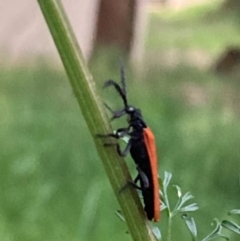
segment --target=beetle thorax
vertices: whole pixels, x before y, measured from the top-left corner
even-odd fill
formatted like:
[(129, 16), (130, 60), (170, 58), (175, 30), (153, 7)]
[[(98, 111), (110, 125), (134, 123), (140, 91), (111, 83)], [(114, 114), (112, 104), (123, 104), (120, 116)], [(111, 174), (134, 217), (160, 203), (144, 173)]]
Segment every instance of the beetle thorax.
[(145, 123), (144, 122), (141, 114), (141, 110), (136, 108), (132, 106), (128, 106), (126, 109), (126, 113), (128, 114), (128, 118), (127, 119), (129, 123), (133, 128), (134, 129), (141, 129), (146, 127)]

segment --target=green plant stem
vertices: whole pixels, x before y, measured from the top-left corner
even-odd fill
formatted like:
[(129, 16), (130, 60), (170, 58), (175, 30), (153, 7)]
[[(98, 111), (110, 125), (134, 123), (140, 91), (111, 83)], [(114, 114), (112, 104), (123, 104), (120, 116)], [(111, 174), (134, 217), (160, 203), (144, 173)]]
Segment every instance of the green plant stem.
[(171, 241), (171, 232), (172, 222), (172, 218), (170, 215), (168, 218), (168, 232), (167, 236), (168, 234), (167, 239), (169, 241)]
[(72, 87), (84, 117), (89, 129), (90, 133), (93, 138), (96, 148), (103, 163), (109, 179), (120, 205), (133, 240), (140, 241), (146, 241), (155, 240), (150, 228), (147, 224), (145, 216), (139, 199), (136, 192), (133, 188), (128, 188), (124, 191), (119, 193), (120, 188), (124, 186), (129, 179), (130, 181), (130, 175), (123, 159), (118, 156), (114, 148), (104, 148), (102, 140), (96, 137), (96, 133), (109, 133), (111, 130), (101, 103), (97, 96), (94, 86), (94, 82), (85, 62), (82, 54), (60, 1), (56, 0), (38, 0), (41, 9), (51, 33), (68, 76)]
[(168, 233), (167, 231), (167, 241), (171, 241), (171, 235), (172, 219), (172, 214), (169, 201), (167, 191), (167, 187), (164, 187), (163, 192), (165, 198), (164, 199), (167, 207), (166, 212), (167, 210), (167, 219), (168, 217), (167, 229)]

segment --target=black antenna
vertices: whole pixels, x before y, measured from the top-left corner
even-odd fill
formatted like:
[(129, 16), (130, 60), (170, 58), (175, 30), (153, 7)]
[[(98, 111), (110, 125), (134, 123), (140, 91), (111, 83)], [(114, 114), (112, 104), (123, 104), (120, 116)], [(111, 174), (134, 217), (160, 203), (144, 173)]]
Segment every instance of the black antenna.
[(120, 62), (120, 73), (122, 88), (122, 90), (125, 95), (126, 98), (126, 87), (125, 74), (124, 67), (122, 59)]
[(105, 82), (104, 87), (105, 88), (110, 86), (113, 85), (123, 100), (125, 108), (126, 107), (128, 106), (127, 102), (126, 95), (124, 92), (124, 91), (116, 82), (112, 80), (109, 80)]

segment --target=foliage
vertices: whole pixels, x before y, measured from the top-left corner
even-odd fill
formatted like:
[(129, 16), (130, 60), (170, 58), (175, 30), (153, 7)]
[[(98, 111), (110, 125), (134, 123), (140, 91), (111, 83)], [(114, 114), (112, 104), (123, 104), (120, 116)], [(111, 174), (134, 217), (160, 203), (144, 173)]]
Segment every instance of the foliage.
[[(182, 214), (181, 216), (192, 236), (192, 241), (196, 241), (199, 239), (198, 236), (197, 227), (195, 221), (193, 217), (187, 215), (188, 212), (193, 212), (199, 209), (198, 205), (196, 203), (186, 204), (189, 200), (193, 198), (189, 191), (183, 195), (181, 189), (178, 185), (171, 185), (177, 192), (177, 201), (175, 206), (172, 210), (168, 196), (168, 192), (169, 186), (172, 176), (172, 174), (166, 171), (164, 173), (164, 178), (162, 182), (160, 178), (161, 188), (160, 192), (161, 200), (161, 213), (165, 211), (167, 212), (167, 220), (163, 220), (162, 222), (168, 222), (168, 227), (167, 237), (162, 238), (165, 240), (172, 241), (171, 234), (174, 229), (172, 226), (172, 221), (174, 217), (178, 214)], [(223, 228), (230, 230), (235, 233), (240, 235), (240, 226), (232, 221), (224, 220), (221, 223), (216, 217), (211, 224), (215, 224), (215, 228), (205, 237), (200, 241), (208, 241), (217, 239), (221, 239), (230, 240), (223, 232)], [(158, 227), (152, 224), (152, 230), (158, 240), (162, 240), (161, 232)], [(124, 222), (126, 221), (121, 211), (117, 211), (116, 213), (119, 218)], [(234, 214), (240, 215), (240, 210), (234, 209), (229, 212), (229, 215)]]

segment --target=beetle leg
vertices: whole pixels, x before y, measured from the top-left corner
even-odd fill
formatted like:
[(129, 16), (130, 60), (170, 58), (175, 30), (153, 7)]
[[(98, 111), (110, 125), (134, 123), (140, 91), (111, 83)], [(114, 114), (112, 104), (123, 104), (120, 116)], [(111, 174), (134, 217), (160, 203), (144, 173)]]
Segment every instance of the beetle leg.
[(136, 178), (135, 177), (134, 181), (128, 181), (128, 185), (130, 185), (135, 188), (139, 190), (142, 190), (142, 188), (136, 184), (140, 179), (140, 174), (138, 174)]
[[(137, 177), (133, 180), (135, 181), (128, 181), (127, 184), (126, 184), (120, 189), (119, 193), (120, 193), (124, 190), (130, 185), (135, 188), (142, 191), (144, 189), (149, 188), (149, 182), (148, 178), (145, 173), (141, 170), (139, 166), (137, 166), (138, 173)], [(143, 183), (144, 188), (143, 186), (143, 188), (137, 185), (137, 183), (140, 179)]]
[(126, 114), (126, 113), (125, 109), (121, 109), (123, 110), (117, 110), (113, 112), (113, 116), (111, 117), (111, 121), (113, 121), (115, 119), (119, 118), (125, 114)]
[(104, 106), (112, 113), (111, 121), (113, 121), (115, 119), (119, 118), (125, 114), (126, 114), (126, 113), (125, 109), (117, 110), (116, 111), (112, 110), (112, 109), (109, 105), (104, 102)]
[(109, 133), (107, 134), (96, 134), (97, 137), (102, 138), (107, 138), (112, 137), (118, 139), (118, 137), (119, 139), (118, 134), (114, 133)]
[(139, 175), (139, 180), (140, 178), (143, 183), (144, 188), (149, 188), (149, 180), (147, 176), (141, 169), (138, 165), (136, 169), (137, 169), (139, 173), (138, 177)]
[[(138, 167), (140, 166), (137, 166), (137, 168), (138, 172), (139, 172), (137, 176), (134, 180), (135, 181), (129, 181), (120, 189), (119, 193), (120, 193), (126, 189), (129, 185), (137, 189), (142, 191), (144, 189), (149, 187), (149, 182), (148, 178), (144, 172)], [(144, 186), (143, 188), (137, 185), (137, 182), (140, 180), (142, 180)]]
[[(142, 191), (144, 189), (149, 188), (149, 182), (148, 178), (145, 173), (141, 170), (139, 166), (137, 166), (138, 173), (137, 177), (133, 180), (135, 181), (129, 181), (128, 184), (136, 188), (137, 189)], [(143, 183), (143, 188), (139, 186), (136, 184), (140, 179)]]
[(120, 138), (130, 134), (129, 131), (130, 127), (125, 127), (127, 128), (121, 128), (117, 129), (115, 134), (119, 136), (117, 137)]
[(131, 144), (131, 140), (130, 139), (126, 146), (124, 150), (122, 151), (121, 151), (119, 143), (117, 146), (117, 151), (120, 156), (125, 157), (127, 155), (131, 148), (132, 142)]
[[(116, 139), (119, 139), (129, 134), (129, 135), (132, 133), (129, 133), (130, 125), (129, 127), (121, 128), (118, 129), (115, 133), (103, 134), (97, 134), (97, 136), (101, 138), (112, 137)], [(127, 144), (124, 150), (122, 151), (119, 144), (117, 143), (105, 143), (104, 146), (116, 146), (118, 154), (123, 157), (125, 157), (130, 150), (131, 146), (131, 139), (130, 139)]]
[(140, 175), (138, 174), (136, 178), (135, 177), (134, 181), (129, 181), (119, 190), (119, 194), (120, 193), (125, 190), (128, 186), (131, 186), (139, 190), (141, 190), (143, 189), (136, 184), (136, 183), (139, 179), (140, 181)]
[(129, 133), (130, 126), (128, 127), (120, 128), (115, 131), (114, 133), (102, 134), (97, 134), (97, 137), (103, 138), (106, 137), (112, 137), (118, 139), (127, 135), (131, 133)]
[[(129, 140), (129, 141), (124, 149), (125, 150), (121, 150), (120, 145), (117, 143), (104, 143), (104, 146), (116, 146), (118, 155), (124, 157), (126, 156), (131, 148), (132, 142), (131, 144), (131, 140)], [(103, 136), (103, 138), (105, 137), (109, 137), (120, 138), (115, 134), (109, 134), (105, 135), (99, 134), (97, 136), (102, 138)]]
[(142, 188), (135, 183), (136, 182), (128, 181), (127, 185), (129, 185), (141, 191), (142, 191)]
[(125, 157), (128, 153), (131, 147), (131, 142), (130, 139), (126, 146), (124, 150), (121, 150), (120, 145), (117, 143), (105, 143), (104, 146), (116, 146), (117, 152), (121, 157)]
[(136, 183), (140, 180), (140, 176), (139, 173), (135, 179), (134, 178), (134, 183)]

